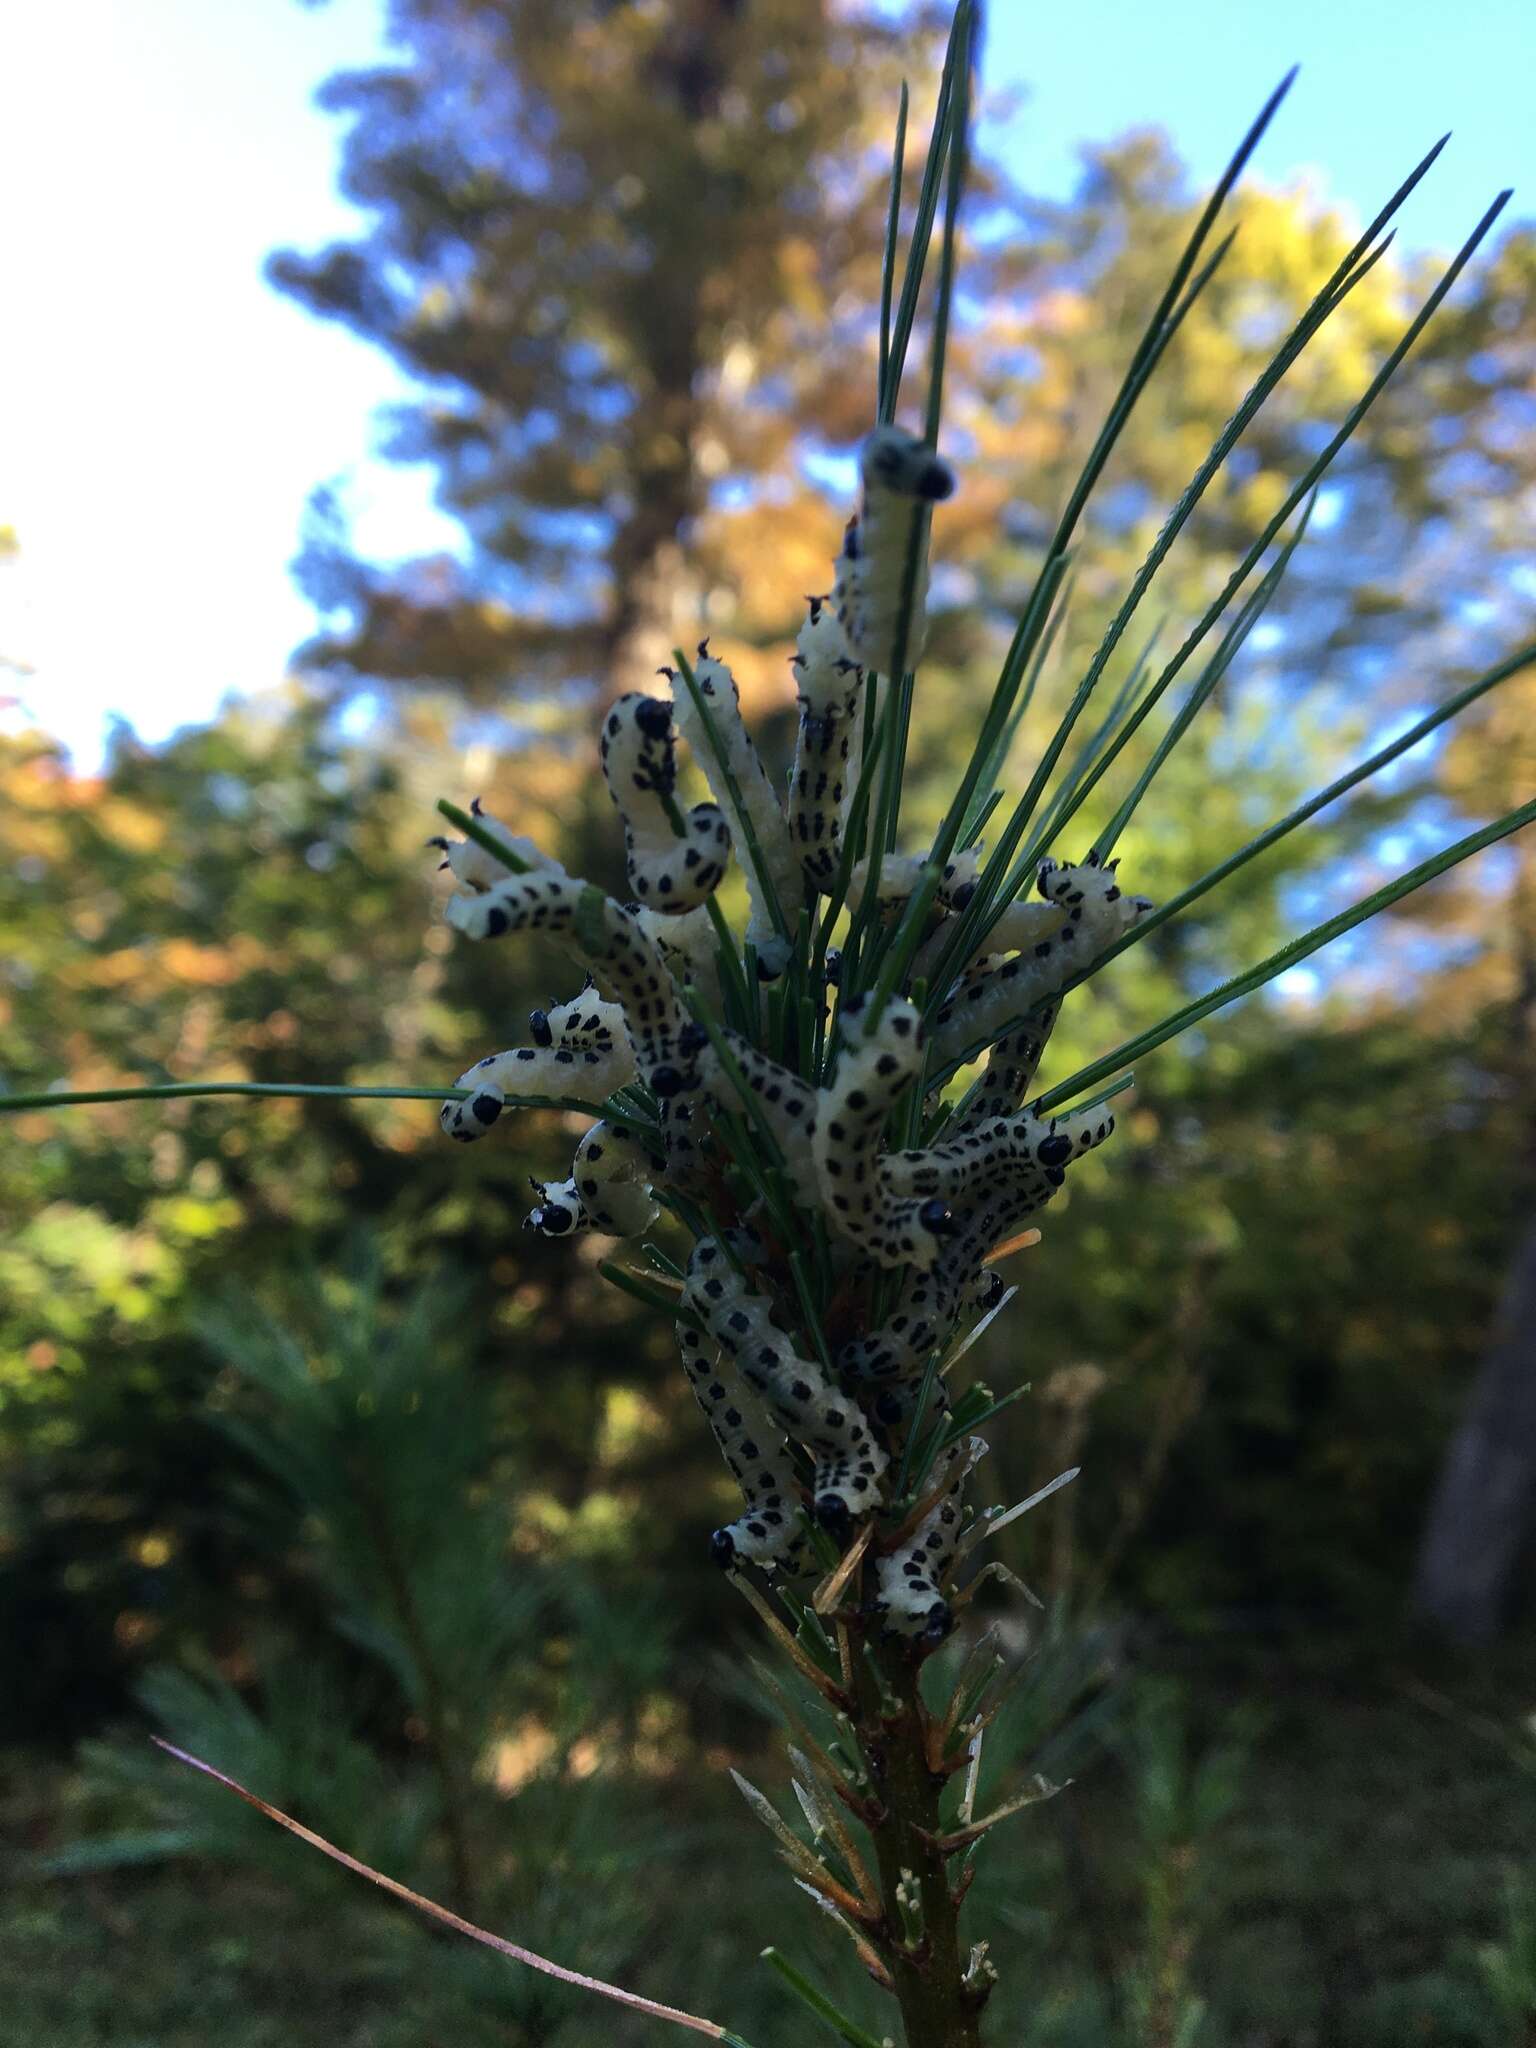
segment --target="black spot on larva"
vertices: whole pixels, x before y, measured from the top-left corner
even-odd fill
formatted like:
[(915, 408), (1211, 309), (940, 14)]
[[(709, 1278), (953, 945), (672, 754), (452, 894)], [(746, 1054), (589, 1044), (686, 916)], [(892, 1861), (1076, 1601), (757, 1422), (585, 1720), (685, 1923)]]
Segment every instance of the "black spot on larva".
[(696, 1022), (690, 1022), (683, 1027), (678, 1036), (678, 1051), (685, 1056), (691, 1056), (702, 1050), (709, 1041), (709, 1035), (705, 1027)]
[(474, 1096), (470, 1106), (476, 1120), (487, 1127), (495, 1123), (501, 1112), (502, 1104), (497, 1098), (484, 1094)]

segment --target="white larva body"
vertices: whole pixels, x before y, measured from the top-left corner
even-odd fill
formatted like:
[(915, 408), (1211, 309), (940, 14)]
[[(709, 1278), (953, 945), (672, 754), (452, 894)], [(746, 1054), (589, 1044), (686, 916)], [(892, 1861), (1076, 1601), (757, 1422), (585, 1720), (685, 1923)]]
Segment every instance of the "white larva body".
[(933, 1057), (941, 1065), (960, 1058), (976, 1045), (991, 1042), (1058, 992), (1066, 981), (1084, 969), (1153, 907), (1147, 899), (1126, 896), (1116, 882), (1113, 869), (1086, 864), (1062, 866), (1047, 860), (1039, 870), (1038, 887), (1047, 904), (1065, 913), (1060, 927), (1011, 960), (970, 971), (936, 1014), (932, 1034)]
[[(784, 933), (792, 932), (805, 894), (805, 880), (792, 845), (786, 818), (742, 718), (737, 687), (728, 666), (708, 655), (703, 642), (692, 674), (725, 758), (718, 760), (702, 717), (683, 676), (672, 677), (674, 718), (727, 821), (736, 856), (747, 884), (751, 908), (746, 937), (771, 978), (784, 971), (791, 945), (775, 922), (767, 893), (771, 889), (782, 919)], [(763, 871), (761, 876), (751, 848), (754, 840)]]
[(797, 689), (799, 720), (788, 807), (788, 833), (810, 887), (826, 891), (834, 876), (842, 854), (843, 826), (851, 800), (854, 772), (851, 757), (863, 691), (863, 672), (846, 654), (843, 633), (826, 598), (812, 597), (807, 621), (800, 630), (792, 663)]
[(628, 906), (645, 935), (656, 944), (679, 986), (690, 981), (715, 1014), (721, 1009), (718, 942), (707, 910), (702, 907), (680, 916), (665, 916), (637, 902)]
[(508, 875), (481, 893), (452, 897), (444, 912), (449, 923), (472, 939), (494, 938), (516, 930), (539, 930), (568, 942), (619, 1003), (643, 1078), (652, 1066), (669, 1058), (684, 1020), (675, 984), (659, 951), (632, 914), (591, 885), (565, 875)]
[[(670, 918), (684, 915), (700, 907), (723, 877), (730, 854), (730, 834), (723, 812), (713, 803), (698, 804), (684, 816), (675, 806), (676, 764), (671, 709), (665, 701), (636, 692), (617, 698), (603, 720), (600, 759), (610, 795), (623, 820), (629, 885), (644, 905)], [(674, 828), (674, 817), (682, 824), (681, 834)]]
[(595, 992), (585, 992), (568, 1003), (556, 1006), (547, 1014), (535, 1012), (530, 1022), (535, 1044), (487, 1056), (460, 1076), (456, 1086), (475, 1091), (468, 1099), (446, 1101), (439, 1116), (443, 1131), (459, 1142), (469, 1142), (485, 1134), (495, 1123), (508, 1095), (527, 1101), (555, 1101), (567, 1098), (601, 1102), (636, 1079), (636, 1065), (620, 1005), (602, 1000)]
[(814, 1208), (820, 1195), (812, 1147), (819, 1104), (816, 1090), (733, 1032), (722, 1033), (745, 1092), (711, 1045), (700, 1048), (698, 1059), (711, 1103), (762, 1121), (772, 1133), (783, 1160), (786, 1178), (800, 1202)]
[(947, 1592), (947, 1579), (956, 1559), (966, 1524), (962, 1496), (964, 1482), (988, 1448), (983, 1438), (973, 1437), (946, 1452), (939, 1481), (943, 1489), (928, 1515), (900, 1548), (877, 1561), (877, 1610), (888, 1629), (896, 1634), (942, 1640), (953, 1623)]
[[(426, 843), (441, 849), (444, 855), (441, 866), (451, 871), (458, 883), (469, 889), (485, 889), (514, 871), (474, 840), (452, 841), (435, 837)], [(505, 823), (486, 811), (477, 797), (471, 804), (471, 813), (482, 825), (495, 834), (529, 871), (563, 877), (567, 872), (561, 864), (538, 847), (531, 839), (514, 833)]]
[(791, 1448), (763, 1403), (729, 1359), (717, 1355), (701, 1334), (699, 1307), (686, 1290), (679, 1312), (677, 1334), (685, 1374), (747, 1505), (745, 1514), (712, 1533), (711, 1554), (723, 1568), (745, 1561), (793, 1572), (800, 1562), (806, 1541), (799, 1515), (801, 1489)]
[(524, 1228), (549, 1236), (563, 1236), (586, 1230), (621, 1238), (641, 1235), (655, 1224), (661, 1212), (649, 1189), (651, 1180), (664, 1172), (664, 1162), (652, 1155), (633, 1129), (618, 1119), (606, 1119), (592, 1126), (578, 1144), (569, 1180), (557, 1185), (534, 1184), (538, 1203), (525, 1219)]
[(888, 1157), (888, 1177), (913, 1196), (920, 1192), (952, 1197), (957, 1228), (929, 1269), (908, 1270), (886, 1324), (845, 1346), (838, 1358), (839, 1370), (856, 1381), (899, 1381), (921, 1374), (930, 1355), (948, 1344), (967, 1308), (986, 1305), (996, 1279), (983, 1271), (989, 1251), (1053, 1199), (1071, 1162), (1107, 1139), (1114, 1130), (1114, 1117), (1104, 1106), (1044, 1120), (1027, 1113), (999, 1119), (944, 1146)]
[[(849, 522), (836, 568), (834, 606), (850, 658), (867, 670), (889, 678), (899, 657), (904, 670), (915, 668), (926, 640), (927, 536), (928, 507), (954, 491), (954, 473), (932, 450), (900, 428), (886, 424), (868, 435), (860, 450), (861, 500), (858, 515)], [(915, 528), (918, 535), (919, 556), (906, 647), (898, 647), (902, 587)]]
[(913, 1266), (925, 1271), (933, 1265), (954, 1221), (944, 1201), (910, 1200), (892, 1190), (882, 1171), (885, 1125), (895, 1103), (921, 1071), (923, 1055), (921, 1023), (915, 1007), (903, 997), (891, 997), (871, 1035), (861, 1034), (858, 1006), (843, 1009), (840, 1020), (846, 1036), (832, 1083), (820, 1092), (813, 1150), (823, 1210), (841, 1235), (882, 1266), (893, 1269)]
[(815, 1458), (813, 1497), (817, 1516), (831, 1528), (872, 1510), (879, 1501), (879, 1479), (889, 1462), (855, 1401), (840, 1392), (817, 1362), (800, 1357), (788, 1336), (774, 1325), (769, 1298), (753, 1290), (712, 1239), (698, 1243), (688, 1270), (689, 1298), (711, 1336), (758, 1392), (781, 1429)]

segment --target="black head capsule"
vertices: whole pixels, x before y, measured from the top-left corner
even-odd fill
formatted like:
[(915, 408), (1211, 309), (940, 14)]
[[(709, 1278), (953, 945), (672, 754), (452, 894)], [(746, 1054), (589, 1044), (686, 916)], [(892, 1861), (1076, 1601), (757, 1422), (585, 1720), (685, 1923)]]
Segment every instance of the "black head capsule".
[(557, 1205), (536, 1207), (525, 1220), (524, 1228), (552, 1236), (561, 1236), (571, 1231), (573, 1219), (569, 1211)]
[(839, 948), (830, 948), (825, 957), (824, 971), (827, 985), (835, 988), (840, 985), (842, 970), (842, 954)]
[(654, 740), (661, 740), (667, 737), (671, 729), (672, 721), (671, 707), (663, 700), (643, 696), (635, 708), (635, 722), (643, 734)]
[(553, 1034), (546, 1012), (540, 1009), (533, 1009), (529, 1015), (529, 1030), (536, 1046), (547, 1048), (553, 1044)]
[(663, 1099), (669, 1099), (681, 1092), (686, 1085), (686, 1078), (678, 1068), (667, 1064), (662, 1064), (653, 1069), (649, 1078), (649, 1084), (654, 1094)]
[(1073, 1149), (1072, 1141), (1064, 1135), (1056, 1134), (1043, 1139), (1037, 1148), (1037, 1157), (1040, 1164), (1046, 1168), (1060, 1167), (1071, 1157)]
[(956, 912), (963, 911), (976, 894), (976, 881), (967, 881), (960, 884), (950, 893), (949, 900), (952, 910)]
[(921, 1634), (921, 1641), (925, 1648), (936, 1649), (947, 1639), (955, 1625), (955, 1618), (948, 1603), (940, 1599), (928, 1612)]
[(903, 1407), (901, 1399), (894, 1393), (887, 1391), (878, 1395), (874, 1403), (874, 1413), (877, 1420), (883, 1425), (889, 1427), (895, 1426), (902, 1419)]
[(817, 1520), (840, 1547), (846, 1546), (852, 1534), (853, 1518), (846, 1502), (838, 1494), (826, 1493), (816, 1498), (815, 1509)]
[(955, 1227), (955, 1218), (949, 1206), (939, 1197), (933, 1197), (923, 1202), (918, 1212), (918, 1220), (927, 1231), (937, 1236), (948, 1235)]
[(722, 1527), (712, 1532), (709, 1545), (711, 1561), (722, 1570), (729, 1570), (736, 1561), (736, 1548), (734, 1540), (728, 1528)]

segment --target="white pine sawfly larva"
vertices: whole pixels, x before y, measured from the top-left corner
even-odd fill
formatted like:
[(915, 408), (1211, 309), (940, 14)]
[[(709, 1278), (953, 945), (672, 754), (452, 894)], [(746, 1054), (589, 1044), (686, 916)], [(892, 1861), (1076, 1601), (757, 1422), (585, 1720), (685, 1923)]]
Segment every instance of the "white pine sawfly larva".
[(530, 1032), (535, 1044), (486, 1056), (458, 1078), (457, 1086), (475, 1091), (468, 1099), (446, 1101), (439, 1116), (442, 1129), (461, 1143), (479, 1138), (495, 1124), (508, 1094), (525, 1099), (554, 1100), (572, 1095), (599, 1102), (633, 1082), (637, 1073), (621, 1007), (586, 990), (570, 1002), (530, 1014)]
[(967, 1133), (949, 1145), (922, 1152), (888, 1155), (885, 1170), (913, 1194), (946, 1188), (952, 1195), (957, 1229), (927, 1272), (913, 1268), (904, 1276), (893, 1309), (884, 1325), (845, 1346), (838, 1356), (839, 1370), (855, 1381), (901, 1381), (921, 1373), (932, 1351), (946, 1347), (968, 1306), (988, 1307), (1001, 1289), (1000, 1277), (983, 1269), (990, 1249), (1051, 1201), (1064, 1182), (1068, 1164), (1112, 1135), (1115, 1119), (1102, 1105), (1062, 1117), (1042, 1119), (1025, 1112)]
[(702, 907), (680, 916), (664, 916), (637, 901), (626, 905), (647, 937), (656, 944), (679, 986), (690, 981), (714, 1014), (721, 1010), (719, 943), (706, 909)]
[(791, 841), (811, 888), (826, 890), (841, 860), (843, 823), (852, 793), (851, 749), (863, 685), (862, 671), (846, 654), (842, 632), (825, 597), (810, 597), (808, 618), (799, 633), (792, 668), (795, 676), (799, 711), (796, 749), (791, 773), (788, 824)]
[(836, 1535), (848, 1533), (852, 1519), (873, 1509), (879, 1498), (879, 1480), (889, 1461), (855, 1402), (829, 1381), (821, 1365), (798, 1355), (791, 1340), (772, 1323), (772, 1302), (752, 1289), (712, 1239), (702, 1239), (696, 1247), (688, 1269), (688, 1295), (710, 1335), (763, 1398), (780, 1427), (814, 1456), (813, 1503), (817, 1518)]
[(1059, 990), (1064, 982), (1083, 969), (1153, 907), (1147, 898), (1125, 896), (1115, 880), (1114, 865), (1102, 868), (1090, 863), (1061, 866), (1047, 859), (1038, 871), (1037, 885), (1046, 902), (1066, 912), (1060, 928), (1011, 960), (967, 974), (936, 1014), (932, 1035), (933, 1056), (941, 1065), (959, 1057), (977, 1043), (990, 1042)]
[(534, 1181), (537, 1204), (524, 1220), (524, 1228), (546, 1236), (566, 1236), (585, 1229), (620, 1238), (638, 1236), (653, 1226), (660, 1213), (648, 1183), (664, 1174), (665, 1162), (653, 1155), (630, 1127), (618, 1119), (606, 1119), (590, 1127), (577, 1146), (570, 1179), (554, 1186)]
[(813, 1149), (822, 1202), (837, 1231), (886, 1268), (931, 1267), (955, 1224), (944, 1199), (911, 1200), (894, 1194), (881, 1169), (885, 1125), (895, 1103), (921, 1070), (923, 1054), (920, 1017), (906, 998), (892, 996), (871, 1035), (862, 1036), (858, 1023), (863, 1003), (847, 1005), (839, 1014), (846, 1036), (833, 1082), (820, 1092)]
[(1024, 1101), (1037, 1072), (1060, 1011), (1060, 998), (1034, 1013), (1023, 1026), (999, 1039), (992, 1047), (976, 1087), (957, 1120), (957, 1129), (967, 1129), (997, 1117), (1015, 1114)]
[(965, 1512), (961, 1498), (965, 1480), (988, 1449), (984, 1438), (972, 1437), (945, 1452), (938, 1484), (942, 1488), (930, 1511), (900, 1548), (876, 1562), (876, 1610), (892, 1634), (919, 1636), (934, 1644), (942, 1641), (954, 1624), (945, 1583), (956, 1559), (965, 1526)]
[[(730, 833), (722, 810), (714, 803), (701, 803), (684, 815), (675, 808), (676, 761), (671, 707), (662, 700), (635, 691), (617, 699), (604, 717), (599, 754), (610, 795), (623, 819), (629, 884), (645, 905), (667, 916), (679, 916), (698, 908), (722, 880), (730, 852)], [(672, 819), (676, 816), (684, 827), (680, 837)]]
[[(792, 931), (805, 894), (805, 880), (792, 845), (784, 813), (742, 717), (737, 686), (728, 666), (708, 654), (708, 641), (700, 641), (693, 676), (725, 758), (720, 762), (685, 678), (663, 669), (671, 681), (675, 720), (727, 821), (738, 863), (746, 881), (751, 906), (746, 939), (755, 950), (765, 978), (777, 978), (788, 962), (791, 945), (774, 921), (766, 890), (771, 889), (787, 932)], [(763, 873), (759, 875), (751, 847), (754, 838)]]
[[(933, 916), (944, 917), (965, 906), (974, 891), (982, 849), (974, 847), (959, 850), (946, 861), (935, 888), (931, 908)], [(882, 856), (876, 888), (882, 912), (904, 907), (918, 888), (931, 856), (888, 852)], [(873, 863), (868, 859), (859, 861), (851, 871), (847, 900), (851, 910), (860, 909), (869, 886)]]
[[(950, 496), (955, 486), (954, 472), (932, 449), (894, 424), (877, 427), (861, 445), (859, 461), (862, 490), (859, 512), (848, 524), (835, 573), (834, 604), (849, 656), (867, 670), (890, 679), (896, 657), (902, 588), (915, 520), (927, 524), (927, 507)], [(926, 641), (927, 530), (922, 531), (910, 622), (902, 663), (907, 670), (914, 668)]]
[[(443, 852), (440, 869), (451, 871), (459, 884), (472, 889), (485, 889), (513, 871), (474, 840), (452, 841), (436, 835), (425, 843)], [(470, 804), (471, 815), (502, 839), (510, 851), (525, 862), (528, 870), (563, 877), (566, 872), (562, 865), (528, 838), (514, 833), (500, 820), (483, 808), (477, 796)]]
[(799, 1564), (806, 1540), (799, 1516), (801, 1489), (792, 1452), (781, 1429), (770, 1419), (762, 1401), (729, 1359), (706, 1357), (706, 1343), (694, 1321), (703, 1321), (699, 1306), (686, 1288), (679, 1310), (677, 1335), (685, 1374), (746, 1503), (746, 1512), (737, 1520), (712, 1532), (711, 1557), (724, 1569), (742, 1561), (793, 1571)]
[(633, 915), (593, 886), (566, 875), (541, 874), (507, 875), (479, 894), (453, 896), (445, 908), (446, 920), (471, 939), (495, 938), (517, 930), (541, 931), (566, 942), (612, 992), (621, 1007), (643, 1078), (671, 1057), (683, 1020), (677, 989), (657, 947), (647, 936)]
[(786, 1177), (797, 1198), (811, 1208), (819, 1201), (819, 1185), (813, 1157), (813, 1137), (819, 1108), (817, 1091), (734, 1032), (724, 1031), (721, 1035), (752, 1104), (746, 1103), (741, 1086), (710, 1043), (699, 1047), (698, 1058), (711, 1103), (732, 1110), (755, 1114), (768, 1126), (783, 1158)]

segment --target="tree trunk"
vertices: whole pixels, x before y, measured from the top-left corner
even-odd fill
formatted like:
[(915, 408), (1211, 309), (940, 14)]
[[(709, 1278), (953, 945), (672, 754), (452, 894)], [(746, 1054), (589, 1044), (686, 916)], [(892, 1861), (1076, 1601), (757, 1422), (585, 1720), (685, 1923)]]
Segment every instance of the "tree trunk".
[(1493, 1640), (1503, 1620), (1510, 1582), (1536, 1503), (1536, 1224), (1531, 1225), (1518, 1245), (1507, 1279), (1497, 1321), (1465, 1416), (1451, 1444), (1436, 1491), (1420, 1555), (1414, 1604), (1419, 1615), (1456, 1641), (1472, 1646)]

